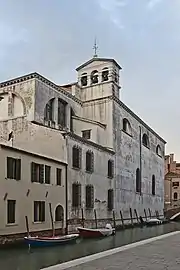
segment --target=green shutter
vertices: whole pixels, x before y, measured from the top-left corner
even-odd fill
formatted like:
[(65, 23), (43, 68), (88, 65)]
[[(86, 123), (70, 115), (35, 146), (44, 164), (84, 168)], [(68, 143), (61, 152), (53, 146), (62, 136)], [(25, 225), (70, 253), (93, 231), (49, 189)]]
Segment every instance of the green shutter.
[(15, 176), (16, 180), (21, 180), (21, 159), (16, 159), (15, 166)]
[(39, 181), (40, 183), (44, 183), (44, 166), (45, 165), (41, 164), (39, 166)]
[(13, 179), (13, 159), (11, 157), (7, 157), (7, 178), (12, 179)]
[(51, 168), (52, 167), (45, 165), (45, 182), (46, 184), (50, 184)]
[(36, 164), (33, 162), (31, 162), (31, 182), (37, 182), (36, 175)]

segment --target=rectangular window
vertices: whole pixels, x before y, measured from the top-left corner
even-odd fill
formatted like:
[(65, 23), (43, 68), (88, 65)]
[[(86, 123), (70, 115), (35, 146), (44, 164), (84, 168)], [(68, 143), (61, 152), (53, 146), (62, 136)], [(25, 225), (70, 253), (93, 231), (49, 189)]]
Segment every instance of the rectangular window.
[(14, 200), (7, 200), (7, 224), (14, 224), (15, 222), (15, 211), (16, 201)]
[(47, 165), (45, 165), (45, 182), (46, 184), (50, 184), (51, 168), (51, 167)]
[(83, 131), (82, 132), (82, 137), (86, 139), (90, 139), (91, 137), (91, 130), (85, 130)]
[(60, 126), (60, 127), (64, 128), (66, 125), (66, 107), (67, 103), (64, 101), (60, 99), (58, 99), (58, 123)]
[(21, 159), (16, 159), (11, 157), (7, 157), (7, 178), (11, 179), (20, 180), (21, 180)]
[(114, 174), (114, 164), (113, 160), (108, 160), (108, 176), (109, 178), (113, 178)]
[(44, 182), (44, 166), (43, 164), (39, 164), (32, 162), (31, 165), (31, 182), (45, 183)]
[(61, 186), (62, 182), (61, 184), (62, 170), (63, 169), (56, 168), (56, 181), (57, 185)]
[(45, 201), (34, 201), (34, 222), (44, 222), (45, 220)]
[(89, 209), (93, 209), (94, 207), (94, 187), (91, 185), (87, 185), (86, 188), (86, 208)]

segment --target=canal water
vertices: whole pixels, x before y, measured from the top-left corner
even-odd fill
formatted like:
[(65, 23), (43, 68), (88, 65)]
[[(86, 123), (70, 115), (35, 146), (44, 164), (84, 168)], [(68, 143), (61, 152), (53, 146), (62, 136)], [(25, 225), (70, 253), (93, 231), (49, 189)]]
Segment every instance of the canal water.
[(26, 246), (20, 248), (12, 249), (0, 250), (0, 269), (9, 270), (37, 270), (53, 265), (59, 264), (70, 260), (89, 255), (131, 243), (160, 235), (174, 231), (180, 230), (180, 223), (168, 223), (170, 224), (159, 225), (161, 226), (148, 227), (129, 229), (122, 231), (118, 231), (115, 236), (110, 237), (101, 239), (100, 240), (96, 239), (84, 240), (78, 239), (76, 244), (74, 244), (63, 246), (31, 249), (30, 252)]

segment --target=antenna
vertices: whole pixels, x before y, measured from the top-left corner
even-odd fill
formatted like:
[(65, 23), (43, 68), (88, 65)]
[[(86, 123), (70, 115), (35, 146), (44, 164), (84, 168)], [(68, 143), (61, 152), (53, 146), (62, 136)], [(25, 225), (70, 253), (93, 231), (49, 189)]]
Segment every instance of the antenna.
[(95, 38), (93, 49), (94, 51), (94, 56), (92, 57), (97, 57), (98, 56), (97, 53), (98, 46), (97, 45), (97, 39)]

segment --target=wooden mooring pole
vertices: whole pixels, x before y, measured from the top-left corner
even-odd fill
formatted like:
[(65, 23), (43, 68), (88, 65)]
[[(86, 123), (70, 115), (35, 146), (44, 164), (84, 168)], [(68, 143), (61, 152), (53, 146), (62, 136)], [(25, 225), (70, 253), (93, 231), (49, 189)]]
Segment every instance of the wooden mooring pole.
[(130, 213), (131, 225), (133, 225), (133, 218), (132, 213), (132, 209), (130, 207), (129, 211), (130, 209)]
[(134, 211), (137, 221), (138, 224), (139, 222), (139, 218), (138, 217), (137, 210), (135, 208)]
[(115, 211), (113, 209), (113, 224), (114, 228), (116, 228), (116, 224)]
[(151, 217), (151, 212), (150, 208), (148, 208), (149, 214), (150, 219)]
[(49, 205), (50, 215), (52, 227), (52, 236), (55, 236), (55, 231), (54, 224), (52, 210), (52, 206), (50, 202)]
[(97, 230), (98, 227), (97, 216), (96, 209), (94, 209), (94, 210), (95, 224)]
[(81, 208), (81, 213), (82, 223), (83, 229), (84, 227), (84, 212), (83, 208)]
[(122, 211), (120, 209), (120, 214), (122, 225), (123, 230), (124, 228), (124, 221)]
[(144, 215), (147, 222), (147, 218), (146, 209), (144, 209)]
[(26, 227), (27, 233), (28, 238), (30, 236), (29, 227), (28, 218), (29, 217), (25, 216)]

